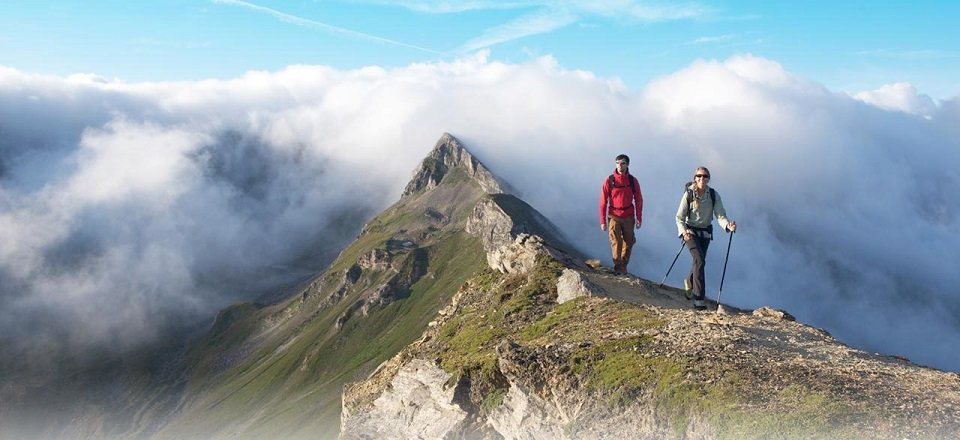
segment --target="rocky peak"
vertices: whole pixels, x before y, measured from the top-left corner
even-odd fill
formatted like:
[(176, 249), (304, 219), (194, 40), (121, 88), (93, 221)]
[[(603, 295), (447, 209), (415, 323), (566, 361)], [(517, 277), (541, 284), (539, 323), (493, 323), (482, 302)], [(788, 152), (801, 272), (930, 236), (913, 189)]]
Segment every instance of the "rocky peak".
[(478, 183), (484, 192), (492, 194), (509, 192), (504, 184), (497, 178), (477, 159), (468, 151), (457, 138), (448, 133), (444, 133), (438, 141), (433, 149), (424, 159), (415, 171), (414, 176), (408, 184), (403, 193), (402, 197), (406, 197), (419, 191), (436, 187), (440, 182), (452, 169), (459, 168)]
[[(531, 267), (537, 254), (545, 252), (554, 258), (573, 264), (583, 260), (579, 253), (570, 245), (556, 226), (526, 202), (509, 193), (509, 186), (496, 176), (469, 152), (458, 139), (445, 132), (415, 171), (400, 200), (413, 200), (415, 194), (427, 195), (451, 186), (440, 184), (457, 170), (476, 183), (482, 192), (466, 221), (465, 231), (479, 238), (486, 253), (489, 267), (502, 272), (522, 272)], [(446, 218), (436, 210), (443, 207), (436, 206), (425, 208), (425, 216), (432, 218)], [(425, 197), (435, 204), (450, 201), (442, 197)]]

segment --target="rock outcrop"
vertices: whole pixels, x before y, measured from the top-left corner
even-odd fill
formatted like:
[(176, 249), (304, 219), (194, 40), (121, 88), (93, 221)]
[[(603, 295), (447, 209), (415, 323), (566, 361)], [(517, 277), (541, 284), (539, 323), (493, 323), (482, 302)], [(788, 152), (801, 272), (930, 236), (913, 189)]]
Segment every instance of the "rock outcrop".
[(558, 278), (557, 289), (558, 296), (557, 299), (558, 305), (581, 297), (588, 297), (597, 296), (602, 294), (602, 289), (588, 280), (581, 271), (570, 269), (564, 269), (562, 275)]
[(507, 194), (495, 194), (484, 197), (475, 207), (472, 215), (466, 223), (466, 231), (479, 237), (487, 254), (488, 263), (490, 267), (501, 272), (525, 272), (533, 266), (536, 255), (543, 254), (575, 264), (584, 259), (567, 242), (557, 228), (552, 223), (523, 201)]
[[(446, 385), (451, 376), (435, 365), (425, 360), (414, 359), (402, 366), (391, 383), (391, 387), (377, 398), (370, 409), (353, 417), (346, 413), (342, 425), (342, 439), (390, 438), (401, 439), (439, 439), (451, 432), (457, 432), (469, 414), (454, 402), (455, 388)], [(374, 427), (372, 432), (365, 427)]]

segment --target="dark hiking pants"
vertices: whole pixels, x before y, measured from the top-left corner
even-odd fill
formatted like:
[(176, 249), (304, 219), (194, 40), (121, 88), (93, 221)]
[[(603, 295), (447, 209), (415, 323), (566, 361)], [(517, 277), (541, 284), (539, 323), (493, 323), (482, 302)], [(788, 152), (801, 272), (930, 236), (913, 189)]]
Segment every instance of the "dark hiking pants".
[(705, 300), (705, 258), (710, 242), (709, 238), (695, 234), (690, 240), (685, 240), (685, 244), (689, 251), (692, 257), (692, 265), (687, 278), (692, 288), (695, 300)]

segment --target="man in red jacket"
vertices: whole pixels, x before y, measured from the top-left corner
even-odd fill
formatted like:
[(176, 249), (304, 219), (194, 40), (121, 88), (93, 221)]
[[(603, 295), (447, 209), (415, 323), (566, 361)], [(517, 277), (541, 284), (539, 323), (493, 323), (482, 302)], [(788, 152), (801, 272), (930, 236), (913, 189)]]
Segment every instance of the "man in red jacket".
[(626, 274), (632, 248), (635, 241), (634, 228), (641, 229), (643, 200), (639, 183), (636, 178), (629, 174), (629, 157), (623, 153), (615, 158), (616, 169), (604, 182), (602, 186), (599, 205), (600, 211), (600, 229), (606, 231), (609, 225), (609, 239), (611, 244), (614, 267), (614, 273), (618, 275)]

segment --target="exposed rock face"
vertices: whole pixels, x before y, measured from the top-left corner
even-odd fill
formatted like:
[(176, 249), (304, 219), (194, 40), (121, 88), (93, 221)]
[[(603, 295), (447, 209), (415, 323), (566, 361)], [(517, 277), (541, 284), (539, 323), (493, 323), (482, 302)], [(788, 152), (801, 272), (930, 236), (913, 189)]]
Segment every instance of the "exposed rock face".
[(578, 253), (569, 246), (552, 223), (524, 202), (512, 196), (501, 194), (484, 197), (476, 206), (472, 216), (467, 220), (466, 231), (479, 237), (487, 253), (488, 264), (492, 268), (505, 273), (524, 272), (534, 265), (536, 254), (543, 253), (557, 259), (573, 262), (578, 258)]
[(349, 286), (356, 282), (357, 278), (350, 276), (360, 268), (370, 271), (387, 273), (386, 281), (371, 289), (342, 313), (335, 322), (335, 328), (339, 330), (353, 315), (358, 313), (362, 316), (366, 316), (374, 309), (384, 307), (393, 302), (408, 296), (411, 287), (427, 273), (428, 258), (425, 250), (421, 249), (406, 250), (396, 257), (383, 249), (375, 249), (363, 255), (345, 274), (343, 282), (329, 299), (339, 301)]
[(768, 307), (762, 307), (752, 311), (753, 316), (772, 318), (786, 320), (790, 321), (794, 321), (797, 319), (785, 311)]
[(589, 297), (601, 294), (602, 289), (592, 283), (579, 271), (569, 269), (565, 269), (558, 280), (557, 287), (558, 296), (557, 300), (558, 304), (562, 304), (568, 301), (581, 297)]
[[(553, 346), (533, 348), (525, 348), (505, 342), (497, 348), (499, 368), (509, 380), (510, 387), (501, 405), (489, 414), (488, 421), (497, 433), (506, 439), (615, 439), (638, 438), (658, 439), (676, 437), (667, 424), (657, 420), (655, 404), (649, 400), (637, 399), (628, 403), (616, 412), (611, 412), (601, 399), (584, 392), (575, 376), (563, 371), (564, 359), (569, 355), (570, 347)], [(703, 428), (692, 422), (687, 432), (687, 438), (702, 438)]]
[(403, 198), (424, 189), (435, 188), (451, 168), (461, 168), (465, 170), (468, 176), (475, 180), (485, 192), (492, 194), (509, 192), (504, 184), (497, 179), (484, 165), (465, 149), (457, 139), (448, 133), (444, 133), (432, 151), (422, 162), (415, 172), (413, 177), (403, 192)]
[(468, 232), (480, 237), (486, 251), (490, 252), (512, 244), (517, 234), (515, 229), (516, 225), (514, 221), (493, 198), (485, 198), (476, 205), (472, 216), (468, 220), (466, 227)]
[(428, 262), (426, 252), (422, 249), (415, 249), (406, 255), (400, 267), (393, 269), (397, 271), (383, 284), (375, 289), (363, 299), (363, 304), (360, 309), (362, 314), (366, 316), (372, 308), (384, 306), (398, 299), (406, 297), (409, 293), (409, 289), (426, 274)]
[(504, 273), (524, 273), (531, 269), (536, 263), (537, 255), (547, 252), (540, 237), (523, 234), (518, 235), (513, 243), (488, 251), (487, 256), (488, 263), (490, 267)]
[(391, 383), (391, 387), (374, 401), (372, 408), (353, 417), (346, 413), (341, 429), (341, 439), (440, 439), (452, 432), (457, 432), (459, 427), (467, 417), (467, 413), (453, 402), (455, 389), (445, 385), (451, 375), (426, 360), (415, 359), (401, 367)]
[(514, 439), (565, 438), (564, 429), (580, 410), (582, 403), (571, 399), (575, 385), (568, 376), (556, 376), (553, 381), (546, 380), (535, 382), (526, 380), (529, 370), (543, 367), (536, 355), (525, 351), (506, 340), (497, 348), (498, 366), (508, 380), (510, 387), (502, 403), (489, 417), (490, 424), (502, 437)]
[(385, 271), (391, 267), (392, 255), (385, 249), (377, 248), (361, 256), (357, 263), (361, 268), (376, 271)]

